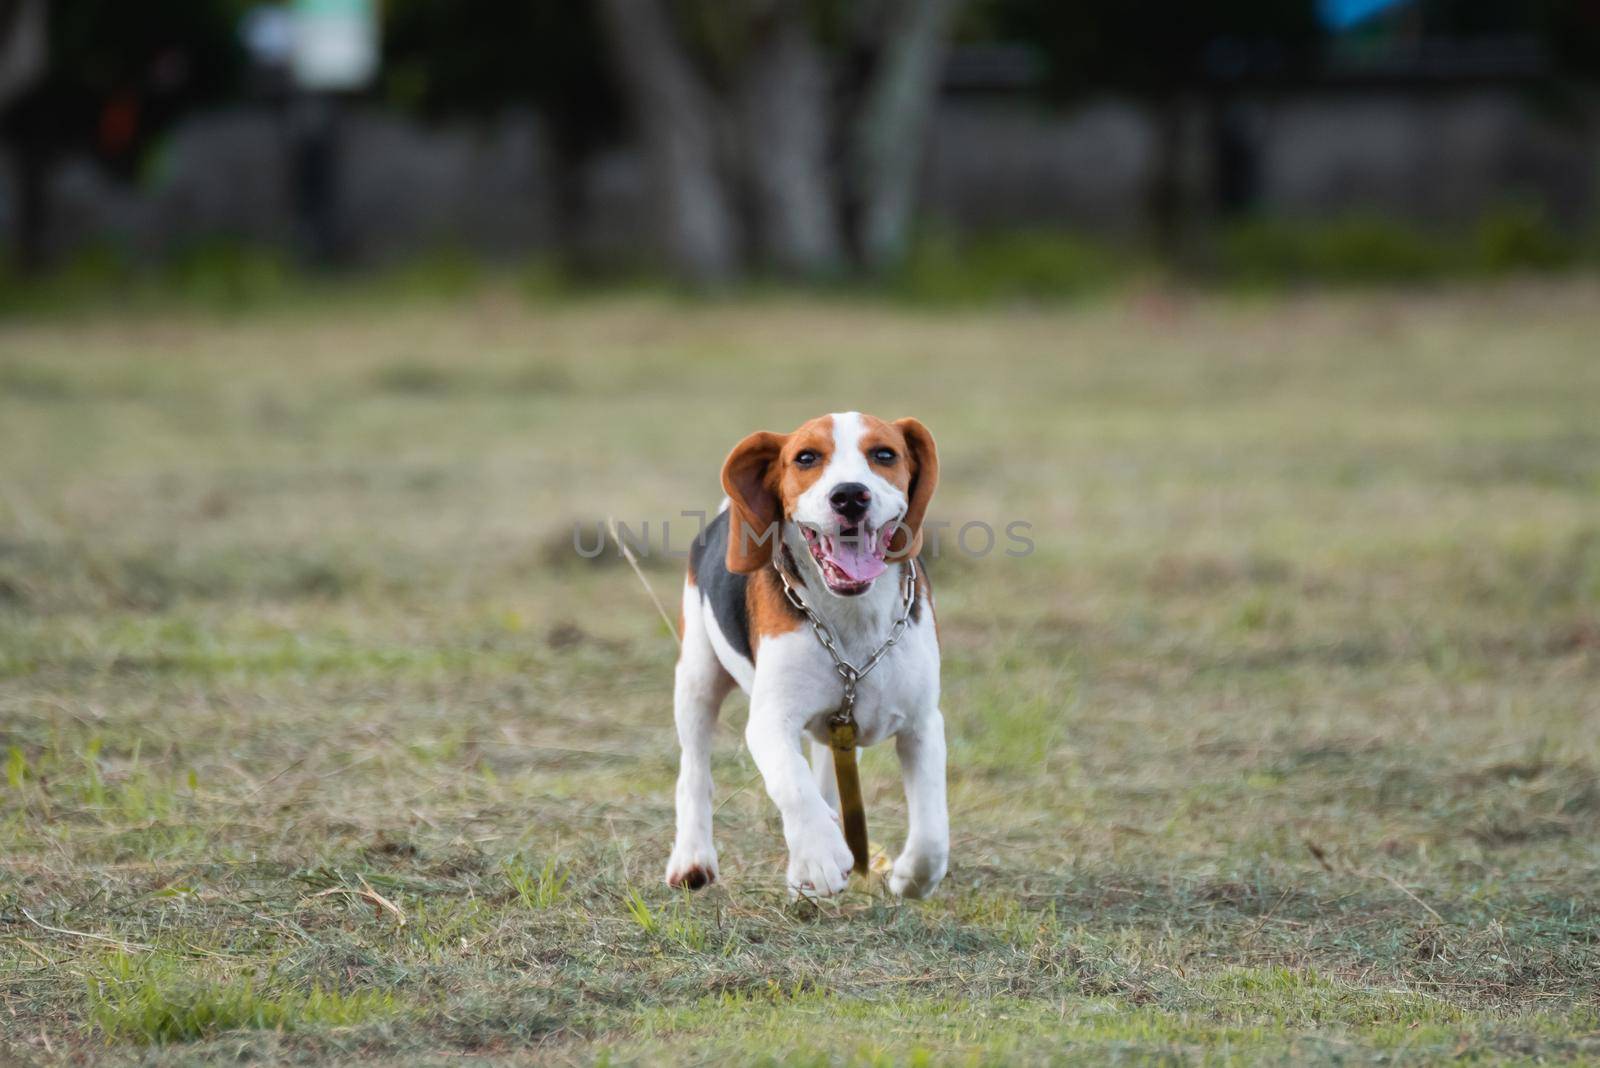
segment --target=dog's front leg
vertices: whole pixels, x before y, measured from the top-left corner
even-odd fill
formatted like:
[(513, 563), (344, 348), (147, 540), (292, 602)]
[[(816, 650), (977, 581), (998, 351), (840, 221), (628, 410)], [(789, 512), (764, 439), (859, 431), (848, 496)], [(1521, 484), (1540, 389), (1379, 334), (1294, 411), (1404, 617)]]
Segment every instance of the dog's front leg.
[(814, 778), (835, 822), (840, 822), (840, 799), (838, 793), (836, 771), (831, 747), (826, 743), (813, 738), (811, 742), (811, 765)]
[(921, 898), (931, 893), (945, 875), (948, 863), (949, 835), (946, 789), (946, 749), (942, 716), (936, 707), (901, 731), (896, 738), (897, 754), (900, 760), (908, 805), (908, 835), (905, 847), (893, 866), (890, 882), (891, 891), (898, 896)]
[(747, 745), (764, 780), (769, 795), (780, 811), (789, 855), (787, 882), (791, 895), (830, 896), (845, 889), (853, 864), (853, 855), (801, 752), (802, 731), (809, 713), (800, 713), (761, 691), (758, 683), (746, 732)]

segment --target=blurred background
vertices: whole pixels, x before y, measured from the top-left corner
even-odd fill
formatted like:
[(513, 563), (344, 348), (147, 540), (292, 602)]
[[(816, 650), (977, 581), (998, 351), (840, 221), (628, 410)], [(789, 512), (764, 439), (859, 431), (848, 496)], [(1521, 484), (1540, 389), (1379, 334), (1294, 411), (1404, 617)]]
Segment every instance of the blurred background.
[(14, 299), (51, 277), (91, 291), (144, 283), (205, 284), (242, 299), (286, 284), (299, 268), (384, 268), (424, 262), (443, 275), (481, 264), (514, 265), (539, 284), (665, 277), (711, 288), (742, 280), (869, 280), (937, 299), (1066, 293), (1151, 266), (1228, 280), (1416, 278), (1564, 267), (1599, 256), (1595, 204), (1600, 187), (1600, 3), (1595, 0), (1083, 0), (873, 0), (594, 0), (302, 0), (268, 4), (243, 0), (0, 0), (0, 231), (6, 249), (4, 287)]
[[(1600, 1058), (1600, 111), (1600, 0), (144, 0), (0, 0), (0, 1064), (125, 1063), (146, 1045), (145, 1063), (443, 1063), (458, 1056), (567, 1063), (1058, 1063), (1070, 1047), (1085, 1061), (1423, 1064)], [(687, 898), (661, 884), (674, 827), (673, 637), (621, 555), (579, 556), (609, 516), (654, 548), (639, 568), (672, 617), (694, 511), (717, 507), (721, 461), (742, 436), (847, 408), (926, 422), (942, 454), (933, 521), (1031, 524), (1032, 555), (946, 553), (935, 562), (954, 863), (939, 896), (912, 909), (854, 894), (835, 913), (786, 910), (784, 832), (741, 739), (743, 699), (728, 702), (715, 752), (720, 886)], [(861, 763), (873, 834), (893, 849), (907, 820), (894, 752), (878, 746)]]

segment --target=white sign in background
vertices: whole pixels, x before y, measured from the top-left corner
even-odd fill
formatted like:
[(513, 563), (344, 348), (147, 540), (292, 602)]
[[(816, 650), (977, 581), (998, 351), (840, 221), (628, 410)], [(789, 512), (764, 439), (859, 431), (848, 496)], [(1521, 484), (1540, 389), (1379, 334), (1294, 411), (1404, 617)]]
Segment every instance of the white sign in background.
[(379, 61), (379, 38), (376, 0), (293, 0), (293, 42), (291, 68), (296, 86), (310, 91), (344, 91), (360, 89), (370, 84), (376, 75)]

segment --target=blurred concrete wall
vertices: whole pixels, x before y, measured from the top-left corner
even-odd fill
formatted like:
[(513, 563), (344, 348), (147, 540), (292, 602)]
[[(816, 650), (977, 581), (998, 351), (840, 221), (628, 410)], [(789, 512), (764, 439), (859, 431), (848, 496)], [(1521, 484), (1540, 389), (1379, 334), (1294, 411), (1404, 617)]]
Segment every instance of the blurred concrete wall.
[[(553, 238), (553, 199), (549, 194), (545, 140), (537, 115), (512, 112), (484, 126), (425, 127), (382, 112), (366, 111), (348, 115), (343, 123), (341, 200), (346, 241), (359, 259), (379, 260), (444, 244), (508, 255), (548, 245)], [(290, 117), (271, 110), (241, 108), (198, 116), (177, 128), (138, 184), (116, 183), (86, 159), (67, 161), (56, 170), (50, 189), (51, 247), (57, 252), (109, 241), (139, 254), (158, 254), (203, 240), (229, 239), (268, 244), (292, 242), (295, 233), (290, 164)]]
[(1259, 141), (1263, 148), (1263, 209), (1293, 215), (1318, 215), (1372, 206), (1417, 219), (1443, 222), (1471, 218), (1509, 198), (1527, 198), (1545, 204), (1555, 217), (1576, 226), (1590, 221), (1600, 189), (1600, 139), (1596, 135), (1593, 106), (1581, 125), (1556, 120), (1507, 94), (1479, 91), (1437, 96), (1291, 99), (1254, 107), (1250, 121), (1259, 126)]
[[(1545, 116), (1511, 94), (1486, 91), (1442, 91), (1424, 95), (1374, 92), (1247, 98), (1230, 105), (1229, 119), (1251, 145), (1253, 198), (1259, 210), (1292, 217), (1319, 217), (1360, 209), (1431, 222), (1469, 221), (1507, 199), (1536, 200), (1569, 226), (1591, 225), (1600, 191), (1600, 144), (1592, 106), (1583, 122)], [(343, 201), (347, 243), (357, 260), (378, 261), (445, 246), (511, 256), (547, 251), (563, 233), (594, 260), (633, 261), (649, 254), (650, 217), (641, 159), (626, 146), (587, 161), (576, 180), (581, 206), (576, 220), (563, 218), (554, 159), (538, 115), (512, 111), (491, 124), (426, 126), (368, 109), (344, 117)], [(924, 212), (954, 230), (1058, 226), (1115, 234), (1138, 228), (1158, 146), (1154, 115), (1128, 101), (1100, 100), (1063, 113), (1001, 97), (946, 100), (935, 117), (925, 174)], [(180, 127), (138, 185), (115, 184), (84, 159), (61, 164), (50, 185), (52, 247), (59, 253), (106, 241), (151, 256), (209, 238), (288, 244), (294, 239), (285, 117), (263, 109), (235, 109), (201, 116)], [(1213, 206), (1207, 127), (1216, 113), (1197, 107), (1186, 117), (1186, 201), (1197, 212)], [(0, 228), (9, 227), (8, 190), (0, 187)]]
[[(1242, 98), (1227, 104), (1227, 116), (1251, 150), (1254, 211), (1295, 218), (1325, 217), (1361, 210), (1429, 223), (1469, 222), (1507, 201), (1535, 201), (1568, 226), (1591, 225), (1600, 201), (1600, 102), (1590, 101), (1583, 114), (1559, 118), (1541, 113), (1512, 93), (1464, 90), (1423, 94), (1370, 92), (1355, 94), (1318, 93)], [(1001, 102), (947, 102), (933, 130), (924, 206), (931, 215), (958, 228), (1060, 224), (1116, 233), (1136, 227), (1159, 148), (1156, 117), (1147, 109), (1119, 101), (1096, 101), (1065, 115)], [(1199, 102), (1183, 110), (1179, 173), (1188, 209), (1206, 215), (1219, 207), (1210, 126), (1218, 120), (1216, 111)]]
[(1113, 232), (1133, 230), (1141, 218), (1141, 197), (1156, 156), (1154, 124), (1146, 111), (1125, 101), (1098, 101), (1065, 114), (998, 101), (986, 103), (946, 103), (937, 114), (930, 141), (924, 184), (924, 211), (934, 219), (958, 229), (1057, 225)]

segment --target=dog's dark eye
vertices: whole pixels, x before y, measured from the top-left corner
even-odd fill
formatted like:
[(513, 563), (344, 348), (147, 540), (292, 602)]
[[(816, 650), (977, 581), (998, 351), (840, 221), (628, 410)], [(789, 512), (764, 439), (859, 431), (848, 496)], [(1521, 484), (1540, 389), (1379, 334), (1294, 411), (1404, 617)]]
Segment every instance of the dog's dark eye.
[(819, 454), (813, 450), (808, 449), (800, 451), (794, 458), (795, 464), (800, 467), (808, 467), (812, 466), (818, 462), (820, 458)]
[(894, 450), (886, 447), (881, 447), (876, 449), (872, 450), (871, 457), (874, 462), (883, 465), (893, 464), (897, 457)]

